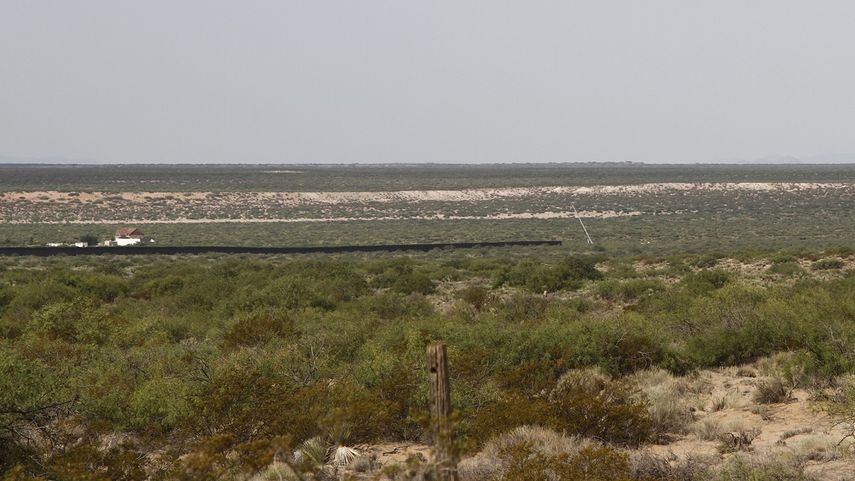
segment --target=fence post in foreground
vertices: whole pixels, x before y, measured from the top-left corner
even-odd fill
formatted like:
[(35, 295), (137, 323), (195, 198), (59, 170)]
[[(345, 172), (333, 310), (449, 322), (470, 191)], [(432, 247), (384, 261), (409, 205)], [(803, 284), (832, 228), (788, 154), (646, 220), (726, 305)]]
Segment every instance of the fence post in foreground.
[(455, 449), (453, 445), (453, 436), (450, 419), (451, 411), (450, 388), (447, 355), (447, 348), (445, 342), (438, 342), (428, 345), (427, 350), (428, 372), (430, 386), (431, 404), (431, 423), (434, 447), (436, 476), (437, 481), (458, 481)]

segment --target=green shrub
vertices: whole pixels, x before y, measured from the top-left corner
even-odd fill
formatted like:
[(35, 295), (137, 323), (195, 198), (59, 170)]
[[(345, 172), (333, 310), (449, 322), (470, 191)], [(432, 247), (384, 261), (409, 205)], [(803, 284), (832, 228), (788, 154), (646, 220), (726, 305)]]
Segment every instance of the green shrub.
[(545, 480), (562, 481), (630, 481), (634, 479), (632, 475), (627, 455), (607, 446), (585, 446), (575, 453), (546, 454), (536, 449), (532, 444), (524, 442), (507, 447), (500, 454), (505, 460), (506, 470), (490, 480), (493, 481), (541, 481)]
[(779, 318), (775, 309), (770, 309), (766, 292), (755, 287), (738, 284), (731, 284), (696, 300), (690, 305), (687, 315), (693, 322), (693, 335), (687, 341), (688, 354), (700, 365), (711, 366), (732, 365), (748, 362), (790, 345), (795, 336), (792, 330), (783, 328), (783, 324), (787, 318)]
[(515, 293), (501, 302), (500, 307), (501, 314), (505, 321), (510, 322), (515, 322), (538, 321), (543, 319), (551, 301), (540, 296), (530, 295), (519, 293)]
[(705, 269), (711, 268), (718, 264), (719, 259), (726, 257), (722, 254), (714, 253), (710, 253), (698, 257), (692, 264), (695, 267)]
[(294, 321), (290, 317), (287, 312), (263, 310), (249, 314), (240, 315), (226, 331), (223, 337), (226, 346), (234, 348), (240, 346), (256, 346), (261, 345), (275, 338), (288, 338), (297, 334)]
[(40, 360), (27, 358), (19, 353), (7, 342), (0, 340), (0, 456), (0, 470), (13, 466), (18, 462), (27, 463), (33, 454), (28, 439), (17, 436), (17, 430), (24, 426), (42, 426), (48, 423), (69, 407), (73, 397), (65, 392), (63, 388), (62, 377), (65, 373), (63, 368), (52, 366)]
[(426, 317), (432, 315), (435, 311), (433, 306), (423, 295), (417, 294), (413, 294), (406, 296), (392, 292), (383, 292), (361, 298), (359, 303), (353, 306), (356, 312), (360, 312), (365, 313), (373, 317), (388, 320), (395, 320), (405, 318), (409, 319)]
[(597, 284), (596, 289), (597, 294), (605, 300), (625, 302), (636, 300), (646, 295), (663, 291), (665, 287), (662, 281), (654, 279), (632, 279), (623, 281), (613, 280), (609, 280), (603, 281)]
[(138, 429), (154, 429), (169, 431), (192, 413), (191, 404), (191, 390), (188, 384), (179, 379), (167, 377), (156, 377), (144, 383), (138, 387), (129, 399), (129, 407), (133, 415), (133, 426)]
[(846, 266), (842, 259), (834, 258), (825, 258), (827, 259), (822, 259), (815, 262), (811, 265), (811, 270), (832, 270), (841, 269)]
[(227, 432), (239, 440), (249, 440), (256, 436), (287, 433), (300, 441), (319, 435), (348, 430), (354, 442), (372, 440), (388, 432), (394, 410), (391, 402), (380, 398), (378, 394), (344, 379), (334, 382), (324, 380), (307, 384), (297, 384), (279, 364), (279, 358), (269, 355), (259, 358), (258, 354), (249, 350), (239, 350), (228, 358), (227, 362), (214, 368), (193, 400), (193, 414), (184, 419), (194, 431), (206, 433)]
[(469, 286), (457, 292), (457, 297), (465, 302), (466, 302), (479, 311), (494, 300), (493, 296), (488, 289), (480, 286)]
[(151, 279), (145, 282), (139, 292), (135, 295), (142, 297), (149, 298), (157, 296), (162, 296), (176, 293), (182, 290), (185, 285), (184, 277), (174, 274), (165, 274), (164, 276)]
[(602, 319), (583, 319), (568, 326), (568, 330), (563, 333), (567, 337), (565, 344), (567, 351), (564, 357), (570, 367), (598, 366), (614, 375), (622, 375), (649, 368), (665, 361), (670, 355), (665, 345), (665, 341), (652, 321), (646, 317), (631, 312), (620, 316), (613, 316)]
[(533, 292), (553, 292), (564, 289), (577, 289), (587, 280), (596, 280), (602, 278), (602, 273), (596, 269), (596, 264), (592, 259), (579, 257), (570, 257), (555, 265), (549, 265), (529, 260), (521, 261), (503, 271), (494, 285), (500, 286), (506, 284), (513, 286), (523, 287)]
[(29, 319), (33, 312), (49, 304), (66, 301), (70, 301), (76, 297), (81, 297), (74, 287), (57, 282), (52, 279), (33, 279), (32, 281), (13, 289), (14, 295), (6, 306), (4, 316), (22, 319)]
[(543, 359), (535, 361), (528, 361), (510, 369), (501, 371), (498, 376), (498, 381), (501, 387), (507, 391), (520, 393), (526, 396), (535, 396), (540, 395), (548, 391), (558, 380), (562, 372), (562, 368), (560, 360), (550, 359)]
[(851, 370), (851, 361), (846, 353), (836, 352), (829, 346), (825, 348), (814, 346), (813, 351), (803, 350), (795, 352), (783, 359), (780, 365), (781, 374), (786, 381), (788, 386), (806, 388), (821, 388), (833, 385), (835, 378)]
[(546, 427), (560, 430), (559, 421), (555, 412), (555, 408), (545, 397), (523, 396), (512, 393), (503, 396), (496, 401), (483, 406), (476, 414), (470, 434), (476, 441), (483, 442), (499, 434), (524, 425)]
[(388, 288), (395, 292), (403, 294), (411, 294), (416, 293), (425, 295), (433, 293), (436, 288), (434, 281), (423, 273), (416, 270), (411, 261), (405, 260), (392, 262), (374, 279), (373, 284), (377, 287)]
[(0, 315), (1, 315), (9, 303), (10, 303), (14, 296), (12, 289), (5, 285), (0, 284)]
[(647, 407), (638, 397), (629, 384), (611, 379), (608, 375), (590, 369), (571, 371), (565, 374), (547, 396), (542, 394), (523, 396), (513, 393), (504, 394), (496, 401), (485, 406), (477, 413), (472, 434), (475, 439), (483, 441), (499, 433), (508, 431), (518, 426), (526, 425), (546, 427), (561, 432), (623, 445), (635, 446), (650, 439), (653, 427)]
[[(770, 283), (768, 278), (747, 270), (744, 282), (727, 272), (709, 269), (689, 274), (682, 256), (674, 270), (656, 275), (685, 277), (675, 285), (634, 275), (626, 258), (610, 262), (609, 280), (599, 280), (594, 257), (571, 262), (533, 250), (530, 256), (501, 257), (492, 252), (460, 254), (446, 263), (426, 256), (381, 255), (313, 258), (298, 256), (159, 258), (123, 261), (101, 270), (102, 259), (6, 259), (0, 282), (0, 402), (32, 406), (75, 399), (68, 407), (38, 415), (37, 426), (103, 426), (99, 432), (124, 432), (145, 442), (146, 450), (165, 453), (164, 464), (181, 465), (206, 449), (201, 445), (223, 434), (225, 450), (286, 434), (298, 442), (316, 436), (349, 434), (351, 442), (421, 440), (429, 395), (424, 367), (424, 345), (439, 338), (448, 341), (456, 426), (464, 443), (474, 444), (523, 423), (631, 446), (683, 424), (685, 411), (662, 398), (636, 393), (620, 376), (657, 366), (678, 373), (697, 367), (741, 363), (781, 351), (795, 352), (776, 366), (785, 386), (833, 388), (835, 379), (853, 369), (855, 272), (831, 276), (800, 276), (792, 282)], [(451, 294), (424, 295), (410, 282), (419, 276), (432, 282), (459, 278), (465, 287)], [(14, 451), (25, 447), (0, 436), (0, 459), (22, 462), (44, 453)], [(89, 458), (88, 448), (98, 446), (84, 439), (67, 463)], [(570, 289), (590, 281), (590, 289), (544, 296), (541, 288)], [(511, 289), (478, 287), (485, 279), (497, 277)], [(211, 452), (220, 468), (232, 458)], [(140, 452), (126, 446), (116, 457)], [(595, 366), (602, 374), (575, 370)], [(103, 460), (92, 460), (92, 469), (99, 470)]]
[(181, 481), (232, 479), (252, 479), (271, 464), (283, 452), (290, 453), (293, 449), (292, 440), (286, 436), (261, 436), (250, 441), (243, 441), (228, 433), (217, 433), (197, 439), (189, 449), (189, 453), (176, 462), (167, 479), (174, 479)]
[(731, 281), (731, 275), (725, 271), (713, 269), (714, 270), (702, 270), (698, 272), (686, 275), (681, 281), (680, 284), (685, 290), (695, 295), (701, 295), (721, 288)]
[(116, 320), (110, 318), (105, 310), (99, 307), (97, 303), (84, 298), (79, 298), (69, 302), (60, 302), (46, 306), (35, 313), (31, 322), (26, 326), (26, 330), (31, 333), (45, 336), (51, 339), (60, 339), (70, 342), (93, 343), (104, 343), (114, 328)]
[(781, 275), (787, 277), (792, 277), (804, 273), (804, 271), (798, 263), (793, 261), (786, 261), (784, 262), (774, 262), (766, 271), (767, 273)]
[(631, 446), (635, 446), (648, 440), (652, 434), (652, 422), (646, 405), (638, 400), (630, 386), (620, 381), (616, 381), (590, 370), (579, 370), (569, 372), (563, 376), (556, 387), (550, 395), (550, 401), (558, 421), (558, 427), (569, 433), (585, 437), (591, 437), (612, 443)]
[(144, 450), (130, 442), (124, 442), (109, 449), (104, 449), (99, 443), (95, 436), (88, 436), (52, 456), (45, 465), (42, 472), (46, 472), (47, 479), (69, 479), (91, 481), (129, 481), (139, 479), (145, 479), (147, 475), (146, 471), (139, 461), (141, 457), (145, 455)]

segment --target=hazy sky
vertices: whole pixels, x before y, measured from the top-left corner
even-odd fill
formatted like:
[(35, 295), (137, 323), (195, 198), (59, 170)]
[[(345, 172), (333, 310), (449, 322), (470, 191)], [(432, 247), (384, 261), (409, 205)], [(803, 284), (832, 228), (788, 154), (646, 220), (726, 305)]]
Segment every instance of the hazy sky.
[(462, 0), (234, 1), (4, 0), (0, 4), (0, 155), (16, 157), (63, 157), (113, 162), (467, 162), (628, 160), (650, 162), (697, 162), (786, 154), (805, 156), (827, 152), (855, 152), (855, 0), (782, 0), (470, 1)]

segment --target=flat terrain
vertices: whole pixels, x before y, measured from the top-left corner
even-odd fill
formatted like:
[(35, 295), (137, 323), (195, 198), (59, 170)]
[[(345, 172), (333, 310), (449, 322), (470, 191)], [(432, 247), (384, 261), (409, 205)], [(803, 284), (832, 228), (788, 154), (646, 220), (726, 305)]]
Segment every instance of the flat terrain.
[[(405, 253), (129, 255), (122, 253), (75, 257), (0, 256), (0, 465), (6, 479), (177, 480), (353, 480), (414, 481), (432, 465), (426, 421), (429, 396), (424, 365), (425, 345), (438, 339), (448, 343), (455, 424), (462, 481), (578, 480), (627, 481), (835, 481), (853, 479), (855, 416), (855, 166), (662, 166), (598, 165), (434, 166), (248, 166), (0, 167), (0, 244), (16, 246), (75, 241), (85, 234), (109, 239), (117, 227), (138, 226), (158, 245), (312, 246), (557, 239), (564, 244)], [(584, 221), (595, 243), (587, 244), (577, 216)]]
[(0, 165), (0, 191), (44, 191), (48, 190), (125, 192), (160, 191), (176, 192), (195, 191), (296, 191), (380, 191), (524, 187), (563, 185), (577, 186), (669, 182), (855, 182), (855, 169), (850, 165), (661, 165), (622, 163), (590, 163), (586, 164), (494, 164), (472, 165), (421, 164), (405, 165), (115, 165), (111, 166), (39, 165)]
[(117, 226), (136, 225), (164, 245), (315, 245), (487, 241), (542, 238), (563, 240), (574, 249), (587, 249), (576, 215), (586, 220), (598, 248), (620, 253), (695, 251), (712, 248), (827, 247), (845, 244), (855, 233), (855, 166), (650, 166), (634, 164), (553, 164), (545, 165), (439, 166), (236, 166), (81, 166), (0, 166), (0, 245), (40, 245), (49, 242), (70, 242), (87, 233), (108, 239)]

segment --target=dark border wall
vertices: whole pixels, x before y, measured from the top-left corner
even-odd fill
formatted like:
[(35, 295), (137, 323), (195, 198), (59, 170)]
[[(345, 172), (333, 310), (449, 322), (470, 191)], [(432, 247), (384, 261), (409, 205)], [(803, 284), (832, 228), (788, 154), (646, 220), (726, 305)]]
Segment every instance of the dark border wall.
[(0, 255), (46, 256), (63, 255), (100, 255), (104, 254), (123, 255), (188, 254), (217, 253), (244, 254), (290, 254), (401, 251), (429, 251), (435, 249), (450, 249), (496, 247), (551, 245), (561, 245), (561, 241), (555, 240), (526, 240), (528, 241), (475, 242), (424, 244), (363, 245), (359, 246), (317, 246), (295, 247), (252, 247), (230, 246), (134, 246), (122, 247), (114, 246), (108, 247), (102, 246), (81, 248), (77, 247), (0, 247)]

